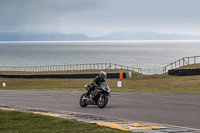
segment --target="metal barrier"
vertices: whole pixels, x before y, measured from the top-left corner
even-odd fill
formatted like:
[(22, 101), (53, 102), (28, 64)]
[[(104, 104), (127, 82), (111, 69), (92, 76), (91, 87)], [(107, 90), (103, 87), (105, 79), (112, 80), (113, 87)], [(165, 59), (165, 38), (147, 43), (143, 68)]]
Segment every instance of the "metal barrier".
[(16, 71), (31, 72), (35, 72), (52, 71), (61, 71), (78, 70), (100, 70), (117, 69), (124, 69), (139, 72), (137, 73), (141, 73), (141, 68), (138, 68), (126, 66), (110, 63), (94, 63), (90, 64), (78, 64), (62, 65), (58, 65), (42, 66), (24, 66), (20, 67), (8, 66), (0, 66), (0, 71)]
[(153, 69), (151, 68), (139, 68), (126, 66), (112, 63), (100, 63), (82, 64), (78, 64), (60, 65), (40, 66), (22, 66), (18, 67), (10, 66), (0, 66), (0, 71), (16, 71), (31, 72), (35, 72), (54, 71), (59, 71), (80, 70), (99, 70), (118, 69), (122, 69), (129, 70), (149, 75), (155, 74), (159, 74), (163, 73), (160, 71), (164, 71), (162, 72), (167, 74), (168, 70), (177, 68), (183, 66), (187, 65), (192, 64), (200, 63), (200, 56), (193, 56), (191, 57), (185, 57), (174, 62), (173, 62), (166, 66), (160, 69), (158, 68)]
[(193, 56), (189, 57), (185, 57), (176, 61), (171, 63), (168, 65), (164, 67), (163, 68), (163, 73), (167, 73), (169, 71), (167, 70), (174, 69), (175, 69), (179, 67), (187, 65), (192, 64), (200, 63), (200, 56)]

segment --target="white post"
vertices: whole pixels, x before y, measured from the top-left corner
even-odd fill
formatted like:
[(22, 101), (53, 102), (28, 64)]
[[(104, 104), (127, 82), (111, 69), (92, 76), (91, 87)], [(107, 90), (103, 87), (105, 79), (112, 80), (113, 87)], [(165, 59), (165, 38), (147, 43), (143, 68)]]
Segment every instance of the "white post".
[(122, 81), (117, 81), (117, 87), (122, 87)]
[(6, 83), (2, 83), (2, 86), (5, 87), (6, 87)]

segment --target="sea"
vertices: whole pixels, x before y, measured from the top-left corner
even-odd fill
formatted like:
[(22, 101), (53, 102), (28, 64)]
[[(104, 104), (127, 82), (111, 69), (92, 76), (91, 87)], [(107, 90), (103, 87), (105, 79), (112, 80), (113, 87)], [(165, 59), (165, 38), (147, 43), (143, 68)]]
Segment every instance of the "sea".
[(142, 68), (143, 72), (147, 74), (157, 74), (162, 73), (163, 67), (175, 61), (184, 57), (193, 56), (200, 56), (200, 41), (164, 41), (156, 40), (154, 41), (76, 41), (54, 42), (47, 42), (49, 41), (41, 42), (0, 42), (0, 66), (36, 66), (61, 65), (76, 64), (99, 63), (113, 63), (128, 66)]

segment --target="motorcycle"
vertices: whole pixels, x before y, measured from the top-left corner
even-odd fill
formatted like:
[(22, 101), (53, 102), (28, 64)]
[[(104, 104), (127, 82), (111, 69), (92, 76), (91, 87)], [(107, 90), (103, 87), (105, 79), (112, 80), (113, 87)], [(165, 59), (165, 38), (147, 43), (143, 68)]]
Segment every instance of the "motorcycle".
[[(108, 96), (110, 96), (110, 89), (108, 85), (107, 86), (107, 82), (102, 82), (101, 85), (100, 85), (94, 88), (96, 89), (92, 90), (91, 91), (89, 96), (86, 96), (86, 93), (83, 94), (80, 99), (80, 103), (79, 101), (81, 107), (86, 107), (88, 105), (98, 105), (99, 108), (104, 108), (107, 104), (108, 100)], [(89, 88), (91, 86), (86, 84), (85, 87), (87, 91)]]

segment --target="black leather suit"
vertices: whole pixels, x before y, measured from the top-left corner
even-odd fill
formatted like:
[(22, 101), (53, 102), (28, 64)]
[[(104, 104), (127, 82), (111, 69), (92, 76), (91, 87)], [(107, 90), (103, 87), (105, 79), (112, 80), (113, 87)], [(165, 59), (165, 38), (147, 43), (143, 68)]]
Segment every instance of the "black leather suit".
[(96, 76), (91, 84), (89, 89), (88, 90), (88, 94), (90, 94), (91, 90), (95, 89), (95, 87), (98, 87), (96, 86), (101, 85), (102, 82), (104, 82), (106, 81), (98, 76)]

